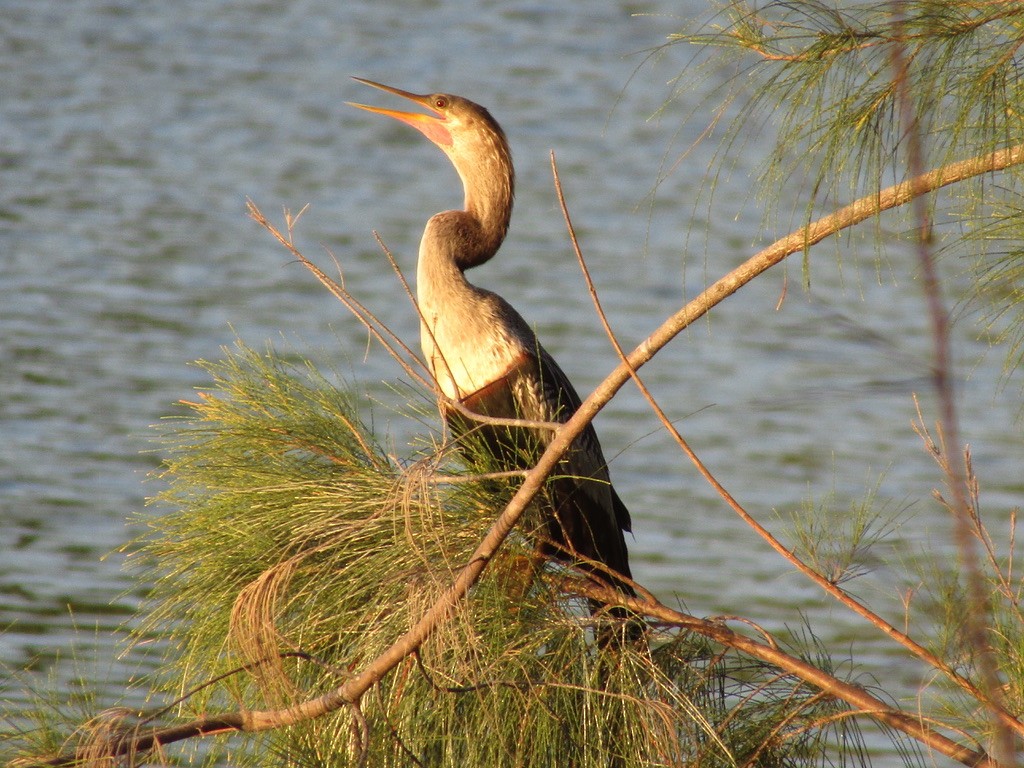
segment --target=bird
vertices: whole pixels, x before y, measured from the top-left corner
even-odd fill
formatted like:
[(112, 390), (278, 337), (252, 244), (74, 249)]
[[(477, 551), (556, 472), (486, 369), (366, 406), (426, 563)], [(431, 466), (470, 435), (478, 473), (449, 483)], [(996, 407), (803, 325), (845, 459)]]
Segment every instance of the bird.
[[(442, 395), (483, 416), (534, 423), (528, 426), (495, 425), (475, 422), (441, 401), (445, 418), (455, 435), (478, 430), (486, 447), (503, 470), (525, 470), (533, 467), (554, 433), (537, 422), (564, 423), (577, 411), (582, 401), (565, 373), (543, 346), (526, 320), (501, 295), (468, 282), (465, 272), (492, 259), (506, 239), (513, 207), (515, 176), (509, 143), (501, 127), (486, 108), (465, 98), (446, 93), (417, 94), (358, 77), (355, 81), (414, 102), (427, 112), (408, 112), (349, 102), (354, 107), (393, 118), (418, 130), (447, 156), (463, 182), (464, 209), (440, 211), (427, 221), (420, 243), (416, 276), (416, 296), (421, 322), (421, 344), (426, 363)], [(541, 556), (577, 563), (591, 578), (630, 597), (635, 596), (624, 533), (632, 531), (631, 515), (611, 483), (608, 466), (594, 427), (589, 424), (574, 442), (547, 483), (541, 504), (547, 540), (539, 545)], [(619, 634), (606, 629), (597, 632), (599, 645), (618, 644), (623, 636), (634, 639), (643, 632), (637, 616), (619, 606), (609, 609), (611, 616), (626, 620)], [(596, 615), (604, 606), (591, 600), (591, 613)]]

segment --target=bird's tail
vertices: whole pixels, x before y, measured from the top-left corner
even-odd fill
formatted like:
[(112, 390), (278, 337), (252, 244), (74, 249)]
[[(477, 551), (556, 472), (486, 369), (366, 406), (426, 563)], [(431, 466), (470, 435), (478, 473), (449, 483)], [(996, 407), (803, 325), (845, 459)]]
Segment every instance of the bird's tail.
[[(595, 640), (600, 649), (614, 649), (629, 646), (638, 646), (645, 642), (648, 628), (647, 622), (641, 615), (624, 606), (610, 605), (597, 599), (589, 599), (591, 616), (595, 619)], [(603, 573), (596, 577), (601, 583), (613, 587), (619, 592), (629, 597), (636, 597), (636, 592), (630, 584)]]
[(591, 601), (591, 612), (593, 616), (603, 612), (607, 618), (600, 622), (596, 630), (596, 642), (598, 647), (602, 649), (620, 649), (627, 646), (638, 646), (645, 641), (647, 632), (647, 625), (642, 617), (626, 608), (616, 606), (610, 608), (596, 601)]

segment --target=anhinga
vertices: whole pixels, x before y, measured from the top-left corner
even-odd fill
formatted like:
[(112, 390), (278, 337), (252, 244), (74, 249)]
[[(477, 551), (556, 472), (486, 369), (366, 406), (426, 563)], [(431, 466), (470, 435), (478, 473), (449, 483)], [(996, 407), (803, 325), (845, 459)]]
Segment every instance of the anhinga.
[[(398, 111), (357, 104), (351, 105), (394, 118), (419, 130), (448, 156), (462, 180), (465, 192), (465, 209), (440, 212), (428, 219), (420, 244), (416, 289), (421, 321), (421, 342), (426, 360), (442, 393), (473, 411), (487, 416), (542, 422), (566, 422), (582, 402), (567, 377), (517, 311), (500, 296), (467, 282), (464, 272), (491, 259), (502, 244), (510, 222), (514, 191), (514, 172), (509, 146), (502, 129), (486, 109), (459, 96), (441, 93), (418, 95), (356, 77), (357, 81), (407, 99), (429, 110), (431, 114)], [(628, 595), (636, 594), (630, 585), (616, 576), (632, 578), (623, 532), (631, 530), (630, 514), (611, 484), (607, 464), (593, 426), (588, 426), (573, 444), (547, 486), (544, 507), (549, 543), (542, 552), (567, 560), (593, 561), (607, 567), (589, 566), (590, 575)], [(505, 469), (529, 469), (552, 438), (550, 429), (482, 425), (471, 422), (449, 407), (445, 416), (457, 434), (480, 429), (490, 451)], [(633, 638), (641, 632), (638, 622), (630, 621), (626, 631)], [(627, 611), (613, 609), (614, 615), (627, 616)]]

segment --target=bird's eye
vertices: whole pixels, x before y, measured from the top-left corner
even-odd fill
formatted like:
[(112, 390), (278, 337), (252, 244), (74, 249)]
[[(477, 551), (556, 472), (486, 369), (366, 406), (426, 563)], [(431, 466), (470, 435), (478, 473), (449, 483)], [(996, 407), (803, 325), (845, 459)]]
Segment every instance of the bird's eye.
[(434, 104), (435, 108), (440, 109), (445, 109), (448, 105), (448, 99), (443, 96), (436, 96), (434, 99)]

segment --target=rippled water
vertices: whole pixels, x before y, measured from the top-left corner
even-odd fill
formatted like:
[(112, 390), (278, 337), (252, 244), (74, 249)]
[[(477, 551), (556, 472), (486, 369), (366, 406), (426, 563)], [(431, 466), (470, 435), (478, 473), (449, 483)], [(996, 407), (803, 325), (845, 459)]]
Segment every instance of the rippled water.
[[(699, 146), (654, 186), (710, 119), (678, 127), (699, 99), (724, 85), (714, 75), (655, 117), (693, 51), (683, 47), (647, 54), (706, 6), (700, 2), (503, 3), (227, 2), (132, 0), (10, 0), (0, 12), (0, 558), (0, 664), (37, 671), (0, 687), (11, 698), (49, 672), (60, 682), (107, 673), (116, 692), (127, 674), (113, 660), (121, 624), (145, 588), (124, 574), (118, 549), (138, 533), (124, 524), (156, 489), (145, 477), (159, 463), (150, 428), (205, 379), (188, 361), (216, 358), (237, 336), (257, 346), (269, 339), (344, 370), (382, 398), (398, 372), (378, 348), (364, 357), (365, 337), (343, 309), (243, 214), (249, 196), (269, 214), (310, 204), (297, 233), (304, 252), (329, 264), (326, 247), (343, 263), (348, 287), (409, 340), (417, 339), (414, 317), (370, 233), (377, 229), (411, 274), (419, 235), (428, 215), (461, 201), (459, 182), (443, 157), (404, 127), (346, 107), (345, 100), (380, 100), (347, 77), (357, 74), (417, 91), (448, 90), (487, 104), (511, 137), (519, 176), (516, 216), (502, 257), (478, 271), (475, 281), (504, 293), (532, 323), (583, 393), (615, 364), (579, 278), (552, 190), (548, 151), (555, 150), (577, 229), (611, 321), (626, 345), (637, 343), (681, 302), (780, 232), (764, 231), (760, 204), (748, 194), (768, 144), (752, 136), (718, 184), (713, 206), (695, 205), (713, 149)], [(948, 521), (924, 498), (940, 480), (911, 429), (913, 391), (928, 400), (927, 327), (910, 253), (895, 245), (880, 270), (872, 247), (842, 242), (842, 269), (828, 246), (815, 253), (812, 292), (799, 291), (799, 266), (767, 276), (727, 301), (644, 370), (656, 396), (722, 483), (761, 520), (774, 525), (774, 515), (834, 491), (839, 514), (874, 484), (893, 511), (913, 501), (913, 520), (893, 534), (890, 550), (911, 555), (924, 542), (946, 547)], [(743, 614), (770, 628), (799, 625), (803, 611), (826, 641), (838, 641), (881, 679), (903, 678), (911, 692), (923, 673), (888, 651), (880, 638), (801, 582), (723, 505), (662, 433), (640, 398), (627, 389), (598, 421), (617, 484), (634, 513), (634, 573), (663, 597), (678, 596), (695, 614)], [(1014, 385), (999, 391), (1000, 354), (987, 352), (969, 316), (957, 326), (964, 425), (983, 484), (985, 510), (998, 522), (1020, 501), (1022, 454)], [(799, 204), (799, 190), (779, 189), (782, 210)], [(883, 568), (864, 590), (869, 596), (893, 578)]]

